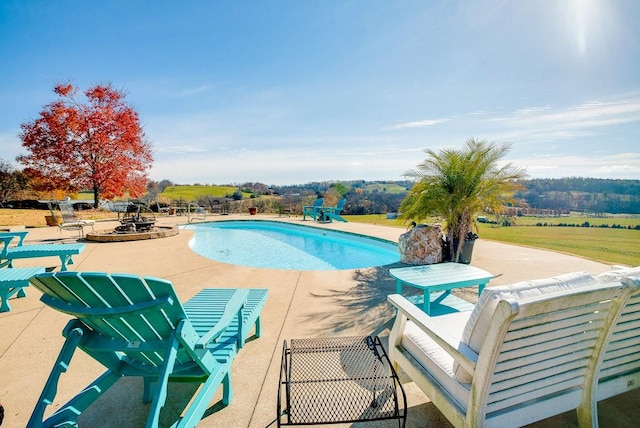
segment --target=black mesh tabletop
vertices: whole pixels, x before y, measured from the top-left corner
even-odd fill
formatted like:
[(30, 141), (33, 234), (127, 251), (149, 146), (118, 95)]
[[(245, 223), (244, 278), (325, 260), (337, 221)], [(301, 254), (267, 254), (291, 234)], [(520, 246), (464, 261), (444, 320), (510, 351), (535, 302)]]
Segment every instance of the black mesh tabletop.
[[(390, 419), (405, 420), (400, 413), (398, 402), (397, 389), (401, 389), (403, 401), (404, 394), (379, 339), (367, 336), (305, 339), (292, 339), (289, 349), (284, 343), (280, 388), (278, 404), (278, 425), (303, 425)], [(284, 412), (280, 409), (282, 399), (286, 402)], [(406, 412), (406, 404), (402, 408)]]

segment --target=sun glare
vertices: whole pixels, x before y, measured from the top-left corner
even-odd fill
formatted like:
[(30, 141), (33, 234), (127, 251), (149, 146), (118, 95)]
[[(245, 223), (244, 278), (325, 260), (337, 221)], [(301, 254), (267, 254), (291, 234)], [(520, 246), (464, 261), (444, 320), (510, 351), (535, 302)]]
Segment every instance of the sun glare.
[(576, 47), (580, 56), (586, 56), (592, 49), (594, 44), (601, 42), (605, 28), (607, 25), (607, 10), (604, 9), (607, 3), (597, 0), (571, 0), (566, 3), (566, 16), (569, 29), (575, 38)]

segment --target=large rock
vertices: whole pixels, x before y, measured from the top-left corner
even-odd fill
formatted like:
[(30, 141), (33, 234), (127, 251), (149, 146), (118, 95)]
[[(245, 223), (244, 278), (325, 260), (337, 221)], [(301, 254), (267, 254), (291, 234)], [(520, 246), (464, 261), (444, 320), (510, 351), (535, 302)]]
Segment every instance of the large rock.
[(428, 225), (420, 224), (399, 237), (399, 249), (401, 262), (414, 265), (422, 265), (442, 262), (443, 240), (443, 234), (440, 225)]

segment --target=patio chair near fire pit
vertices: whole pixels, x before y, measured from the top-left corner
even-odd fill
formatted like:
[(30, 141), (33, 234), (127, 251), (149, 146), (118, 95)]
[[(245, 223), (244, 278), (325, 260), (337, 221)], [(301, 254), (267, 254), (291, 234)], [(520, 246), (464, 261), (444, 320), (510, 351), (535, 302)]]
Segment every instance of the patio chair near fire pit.
[(101, 202), (100, 207), (116, 213), (119, 221), (121, 214), (124, 214), (128, 212), (128, 208), (133, 204), (129, 201), (112, 201), (107, 199)]
[(77, 216), (73, 207), (73, 204), (69, 201), (66, 200), (57, 202), (59, 210), (55, 210), (52, 204), (48, 203), (49, 210), (57, 226), (60, 231), (71, 230), (77, 230), (80, 238), (84, 238), (84, 227), (91, 227), (92, 231), (94, 230), (94, 220), (84, 220)]
[[(75, 426), (82, 412), (123, 376), (143, 377), (143, 403), (151, 402), (146, 427), (159, 426), (160, 412), (166, 401), (169, 381), (200, 384), (182, 415), (172, 426), (195, 426), (199, 423), (219, 385), (223, 385), (222, 405), (228, 405), (232, 395), (230, 374), (232, 362), (239, 349), (243, 346), (252, 325), (255, 325), (255, 336), (260, 336), (260, 312), (267, 298), (268, 289), (204, 289), (185, 304), (181, 305), (171, 282), (162, 279), (122, 274), (60, 272), (37, 275), (31, 279), (31, 284), (43, 292), (42, 301), (54, 309), (73, 316), (63, 331), (66, 340), (55, 363), (29, 422), (28, 427), (51, 426)], [(43, 421), (46, 407), (54, 403), (59, 378), (66, 370), (77, 347), (106, 367), (107, 371), (67, 403), (60, 406), (47, 420)]]

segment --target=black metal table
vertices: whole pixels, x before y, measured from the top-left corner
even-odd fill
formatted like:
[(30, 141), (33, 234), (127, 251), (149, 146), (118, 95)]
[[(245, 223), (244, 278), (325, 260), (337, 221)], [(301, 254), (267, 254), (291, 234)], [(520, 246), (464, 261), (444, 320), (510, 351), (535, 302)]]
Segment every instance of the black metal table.
[[(308, 425), (396, 419), (403, 428), (406, 420), (406, 397), (401, 384), (378, 337), (352, 337), (321, 338), (311, 339), (292, 339), (290, 348), (284, 340), (277, 406), (277, 425)], [(402, 406), (397, 402), (401, 396)]]

